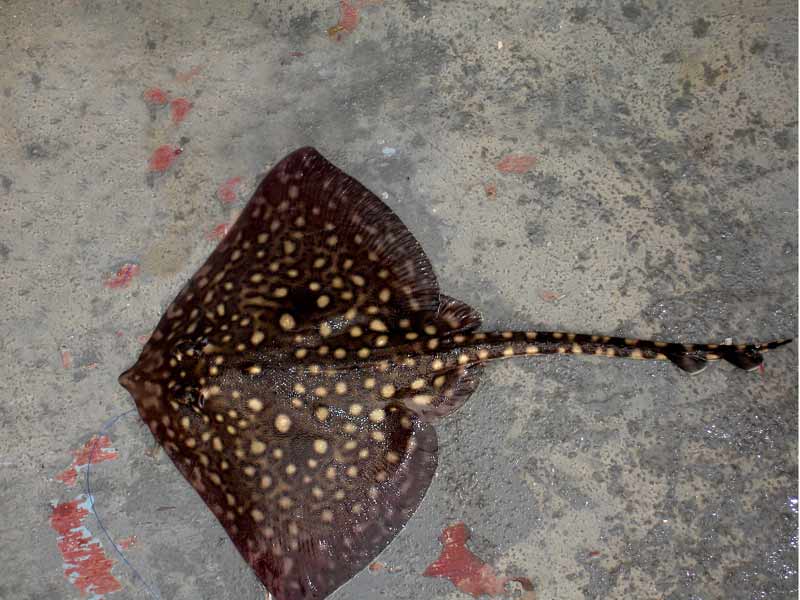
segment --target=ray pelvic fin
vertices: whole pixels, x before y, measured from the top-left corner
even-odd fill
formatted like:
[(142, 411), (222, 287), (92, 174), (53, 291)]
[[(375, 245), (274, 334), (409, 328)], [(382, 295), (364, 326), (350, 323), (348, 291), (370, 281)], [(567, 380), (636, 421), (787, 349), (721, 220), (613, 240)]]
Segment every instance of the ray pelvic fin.
[(438, 446), (432, 421), (456, 411), (476, 388), (483, 364), (494, 359), (558, 353), (668, 360), (687, 372), (701, 371), (710, 360), (723, 359), (742, 369), (758, 368), (762, 353), (786, 342), (739, 346), (685, 345), (556, 332), (478, 332), (482, 320), (474, 308), (441, 294), (430, 262), (406, 226), (377, 197), (310, 148), (302, 148), (281, 160), (263, 180), (231, 230), (167, 309), (135, 365), (120, 376), (120, 383), (131, 392), (140, 414), (169, 457), (210, 508), (262, 582), (277, 600), (322, 600), (368, 564), (396, 536), (420, 504), (436, 470)]

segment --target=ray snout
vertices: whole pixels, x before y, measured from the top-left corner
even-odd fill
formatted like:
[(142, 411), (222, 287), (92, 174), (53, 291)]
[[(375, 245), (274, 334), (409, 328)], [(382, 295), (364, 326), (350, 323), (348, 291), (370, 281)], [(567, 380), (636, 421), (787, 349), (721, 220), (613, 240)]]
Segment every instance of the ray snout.
[(160, 381), (154, 378), (152, 372), (141, 367), (141, 360), (124, 372), (119, 376), (118, 381), (129, 393), (140, 411), (152, 411), (159, 412), (163, 410), (163, 404), (165, 400), (165, 388)]
[(136, 368), (134, 364), (134, 366), (130, 368), (124, 372), (118, 377), (118, 381), (120, 385), (121, 385), (132, 394), (134, 393), (135, 383), (133, 377)]

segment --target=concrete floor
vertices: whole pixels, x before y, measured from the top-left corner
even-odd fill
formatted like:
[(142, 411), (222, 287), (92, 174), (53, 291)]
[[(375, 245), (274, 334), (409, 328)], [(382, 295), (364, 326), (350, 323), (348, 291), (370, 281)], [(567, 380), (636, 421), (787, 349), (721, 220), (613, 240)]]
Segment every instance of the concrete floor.
[[(147, 599), (148, 589), (116, 555), (91, 515), (61, 536), (60, 552), (53, 507), (81, 500), (82, 472), (75, 487), (55, 478), (106, 419), (132, 408), (130, 396), (116, 383), (168, 302), (214, 247), (211, 232), (243, 206), (262, 172), (296, 146), (312, 145), (385, 199), (427, 249), (445, 292), (480, 308), (487, 327), (533, 327), (693, 341), (790, 338), (797, 331), (797, 39), (796, 2), (538, 1), (362, 2), (345, 15), (343, 31), (325, 31), (338, 22), (337, 1), (218, 2), (9, 1), (0, 6), (0, 599), (78, 599), (85, 580), (64, 577), (71, 534), (115, 562), (110, 575), (122, 589), (107, 594), (87, 584), (88, 598)], [(467, 598), (447, 581), (421, 577), (441, 549), (437, 537), (445, 526), (463, 520), (471, 529), (470, 549), (499, 573), (533, 580), (536, 598), (776, 599), (797, 597), (797, 344), (768, 355), (764, 374), (742, 373), (723, 363), (692, 379), (669, 365), (567, 357), (519, 360), (487, 367), (481, 387), (459, 413), (439, 425), (440, 467), (426, 499), (407, 527), (379, 558), (387, 568), (364, 572), (336, 592), (335, 599)], [(109, 531), (118, 540), (135, 535), (126, 557), (161, 599), (263, 599), (263, 590), (215, 520), (133, 415), (118, 421), (108, 437), (118, 456), (94, 467), (94, 495)], [(147, 167), (152, 153), (164, 144), (182, 147), (183, 152), (163, 174)], [(521, 173), (502, 173), (506, 155), (534, 156)], [(138, 265), (128, 287), (109, 284), (125, 263)], [(144, 92), (156, 87), (173, 105)]]

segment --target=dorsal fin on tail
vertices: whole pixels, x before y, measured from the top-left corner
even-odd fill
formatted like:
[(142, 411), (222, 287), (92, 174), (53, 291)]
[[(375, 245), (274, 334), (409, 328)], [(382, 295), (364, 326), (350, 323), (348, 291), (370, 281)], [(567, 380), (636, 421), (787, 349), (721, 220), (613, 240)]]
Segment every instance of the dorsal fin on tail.
[(691, 374), (696, 374), (701, 372), (707, 367), (708, 361), (724, 360), (738, 368), (748, 371), (757, 370), (764, 362), (763, 353), (790, 342), (791, 340), (785, 339), (761, 344), (718, 345), (714, 344), (687, 346), (676, 344), (671, 344), (665, 349), (665, 353), (669, 360), (683, 370)]
[(677, 352), (670, 352), (666, 354), (670, 361), (684, 371), (692, 375), (695, 375), (700, 373), (706, 369), (708, 365), (708, 361), (703, 358), (689, 354), (685, 352), (675, 351)]
[(757, 345), (721, 346), (718, 349), (718, 353), (722, 359), (739, 368), (748, 371), (752, 371), (757, 369), (764, 363), (763, 353), (788, 343), (792, 340), (785, 339)]

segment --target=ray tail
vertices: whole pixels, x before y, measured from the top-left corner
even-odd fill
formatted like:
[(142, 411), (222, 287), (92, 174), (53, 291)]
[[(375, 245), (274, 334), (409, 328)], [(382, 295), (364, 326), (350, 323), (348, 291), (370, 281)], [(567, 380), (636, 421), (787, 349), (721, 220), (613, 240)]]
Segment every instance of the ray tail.
[(523, 355), (556, 354), (582, 354), (607, 357), (669, 361), (690, 374), (697, 374), (705, 369), (709, 361), (724, 360), (738, 368), (749, 371), (757, 369), (763, 362), (763, 353), (789, 343), (790, 339), (751, 344), (686, 344), (587, 334), (580, 334), (561, 332), (505, 331), (501, 332), (477, 332), (442, 343), (443, 348), (451, 344), (455, 362), (465, 364)]

